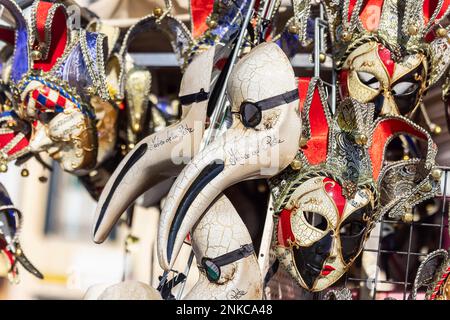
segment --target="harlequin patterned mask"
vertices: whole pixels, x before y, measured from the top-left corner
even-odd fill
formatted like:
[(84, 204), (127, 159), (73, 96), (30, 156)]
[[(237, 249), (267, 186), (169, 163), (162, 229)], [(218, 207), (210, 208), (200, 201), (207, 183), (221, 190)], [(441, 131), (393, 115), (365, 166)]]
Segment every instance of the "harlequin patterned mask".
[[(427, 132), (405, 118), (391, 116), (374, 121), (374, 105), (362, 105), (351, 99), (344, 100), (339, 107), (335, 116), (331, 117), (326, 103), (325, 96), (320, 80), (300, 79), (300, 105), (303, 115), (304, 130), (302, 136), (302, 148), (288, 170), (271, 180), (275, 203), (275, 230), (272, 247), (281, 264), (297, 282), (301, 286), (310, 291), (321, 291), (336, 282), (348, 269), (361, 251), (370, 233), (380, 216), (387, 212), (396, 217), (401, 216), (406, 208), (411, 208), (422, 200), (433, 196), (439, 185), (431, 176), (435, 153), (435, 146)], [(395, 162), (388, 165), (384, 164), (384, 152), (391, 139), (402, 133), (428, 142), (428, 151), (426, 159), (415, 159)]]
[(109, 141), (105, 143), (101, 153), (98, 153), (99, 140), (97, 134), (96, 121), (95, 110), (99, 106), (98, 99), (107, 102), (110, 98), (107, 86), (104, 65), (106, 51), (106, 41), (104, 35), (87, 32), (83, 29), (75, 31), (67, 27), (67, 15), (65, 7), (60, 4), (36, 0), (32, 6), (30, 23), (26, 21), (22, 12), (15, 2), (10, 0), (1, 0), (0, 2), (12, 15), (16, 24), (14, 28), (1, 28), (1, 38), (15, 47), (11, 63), (10, 85), (14, 88), (14, 99), (16, 99), (17, 112), (20, 117), (34, 124), (30, 144), (30, 150), (35, 153), (46, 152), (67, 171), (82, 175), (104, 159), (96, 156), (108, 154), (107, 148), (111, 148)]

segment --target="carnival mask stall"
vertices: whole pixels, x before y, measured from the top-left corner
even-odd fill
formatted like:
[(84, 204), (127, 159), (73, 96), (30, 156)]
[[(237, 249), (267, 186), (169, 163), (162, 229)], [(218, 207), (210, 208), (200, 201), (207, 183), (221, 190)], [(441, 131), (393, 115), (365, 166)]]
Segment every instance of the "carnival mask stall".
[[(450, 244), (448, 191), (450, 131), (450, 1), (437, 0), (178, 0), (148, 1), (139, 4), (140, 17), (128, 16), (123, 5), (120, 20), (115, 10), (99, 10), (103, 1), (0, 0), (2, 11), (0, 27), (0, 199), (0, 291), (15, 297), (34, 297), (71, 298), (90, 300), (138, 299), (143, 300), (359, 300), (450, 300)], [(57, 282), (61, 291), (48, 291)]]

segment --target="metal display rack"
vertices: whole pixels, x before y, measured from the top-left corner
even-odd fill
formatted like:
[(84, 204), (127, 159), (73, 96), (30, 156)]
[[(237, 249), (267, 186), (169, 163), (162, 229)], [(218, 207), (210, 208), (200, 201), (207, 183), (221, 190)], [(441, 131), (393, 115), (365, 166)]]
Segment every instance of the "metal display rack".
[[(447, 198), (449, 191), (447, 186), (450, 182), (450, 167), (439, 167), (443, 171), (441, 183), (441, 194), (434, 199), (434, 206), (438, 207), (431, 215), (424, 213), (427, 209), (420, 207), (415, 209), (414, 214), (419, 218), (411, 223), (391, 219), (386, 216), (381, 219), (377, 228), (372, 232), (378, 240), (371, 243), (364, 248), (360, 256), (355, 262), (356, 267), (351, 269), (336, 285), (322, 292), (312, 294), (304, 291), (293, 281), (281, 275), (281, 279), (285, 281), (285, 288), (279, 290), (283, 296), (277, 297), (277, 293), (272, 292), (272, 298), (280, 298), (321, 300), (330, 289), (348, 288), (352, 291), (353, 299), (370, 299), (377, 300), (395, 296), (396, 299), (408, 299), (420, 260), (431, 252), (438, 249), (448, 249), (446, 245), (449, 234), (449, 204)], [(309, 61), (309, 54), (299, 53), (292, 59), (293, 66), (300, 69), (313, 68), (315, 76), (320, 76), (322, 71), (330, 71), (333, 67), (320, 63), (319, 54), (326, 52), (327, 43), (324, 36), (327, 26), (323, 19), (323, 11), (315, 21), (315, 35), (313, 59)], [(172, 53), (138, 53), (134, 52), (133, 56), (138, 63), (147, 67), (176, 67), (176, 62)], [(336, 97), (336, 75), (331, 71), (331, 79), (324, 84), (328, 89), (331, 102), (330, 108), (334, 112)], [(395, 230), (401, 230), (406, 240), (401, 242), (399, 247), (390, 247), (395, 241), (385, 241), (393, 232), (386, 236), (386, 229)], [(414, 244), (423, 228), (427, 229), (428, 237), (435, 240), (429, 243), (426, 251)], [(375, 272), (371, 274), (365, 274), (362, 265), (366, 256), (372, 258)], [(401, 267), (393, 273), (389, 268), (394, 261)], [(32, 1), (18, 1), (24, 7), (28, 6)]]

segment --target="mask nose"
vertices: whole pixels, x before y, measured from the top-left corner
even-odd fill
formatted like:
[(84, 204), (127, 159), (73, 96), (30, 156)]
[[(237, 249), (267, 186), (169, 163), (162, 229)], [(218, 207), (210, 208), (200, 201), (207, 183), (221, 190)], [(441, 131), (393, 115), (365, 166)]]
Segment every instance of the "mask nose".
[(373, 103), (375, 104), (375, 115), (377, 118), (380, 114), (383, 107), (385, 98), (382, 92), (374, 99)]
[(339, 248), (338, 245), (338, 241), (337, 241), (335, 233), (332, 234), (331, 247), (329, 252), (329, 256), (328, 259), (330, 260), (334, 260), (338, 256), (338, 252)]
[(385, 89), (372, 101), (375, 105), (375, 116), (377, 117), (383, 115), (397, 115), (400, 113), (399, 112), (393, 97), (389, 89)]

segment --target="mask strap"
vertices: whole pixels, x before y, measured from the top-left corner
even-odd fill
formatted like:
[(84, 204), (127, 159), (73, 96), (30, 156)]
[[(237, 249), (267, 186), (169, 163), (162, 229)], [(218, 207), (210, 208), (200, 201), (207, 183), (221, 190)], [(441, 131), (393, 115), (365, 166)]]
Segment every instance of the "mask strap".
[(290, 91), (279, 95), (262, 100), (256, 103), (257, 106), (261, 108), (261, 111), (270, 109), (284, 104), (288, 104), (299, 99), (299, 95), (298, 88), (295, 89)]
[(237, 249), (220, 256), (213, 259), (208, 258), (204, 257), (201, 264), (202, 264), (201, 268), (207, 273), (209, 280), (213, 282), (219, 280), (221, 273), (220, 267), (224, 266), (245, 258), (249, 256), (254, 253), (254, 249), (253, 244), (246, 244)]
[(202, 87), (199, 92), (191, 94), (180, 96), (179, 99), (180, 103), (185, 106), (195, 103), (197, 103), (208, 100), (209, 98), (209, 92), (205, 92), (205, 91)]

